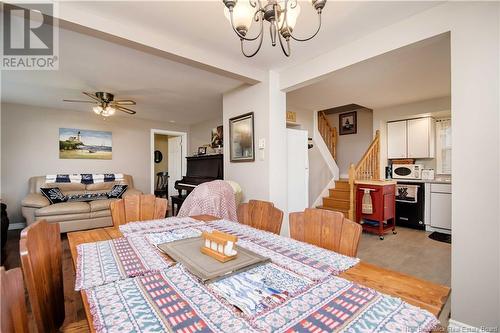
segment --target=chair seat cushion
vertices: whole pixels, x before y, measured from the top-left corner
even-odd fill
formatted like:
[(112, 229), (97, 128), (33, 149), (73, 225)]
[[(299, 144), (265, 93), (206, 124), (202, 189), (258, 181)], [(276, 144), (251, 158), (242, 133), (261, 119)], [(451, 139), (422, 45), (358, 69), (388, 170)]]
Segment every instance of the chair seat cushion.
[(83, 202), (63, 202), (61, 203), (53, 204), (39, 209), (35, 212), (35, 216), (39, 217), (40, 216), (62, 215), (66, 214), (85, 213), (90, 213), (90, 207), (89, 203)]
[(104, 200), (98, 200), (89, 202), (90, 207), (90, 211), (93, 212), (105, 210), (109, 210), (111, 202), (118, 200), (116, 199), (106, 199)]

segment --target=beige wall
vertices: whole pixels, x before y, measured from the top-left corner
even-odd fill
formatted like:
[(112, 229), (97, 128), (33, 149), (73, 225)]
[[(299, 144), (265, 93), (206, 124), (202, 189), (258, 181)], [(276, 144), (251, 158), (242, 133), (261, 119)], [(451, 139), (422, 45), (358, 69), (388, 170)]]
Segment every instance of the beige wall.
[[(357, 110), (357, 133), (348, 135), (338, 135), (337, 156), (336, 161), (339, 168), (340, 176), (342, 178), (348, 178), (348, 170), (351, 163), (356, 164), (361, 158), (372, 141), (373, 139), (373, 115), (371, 110), (361, 109), (363, 110)], [(326, 115), (331, 125), (337, 128), (337, 129), (340, 134), (339, 117), (339, 113)]]
[[(14, 104), (2, 104), (1, 125), (1, 166), (2, 170), (1, 179), (2, 184), (1, 193), (1, 199), (7, 203), (9, 216), (13, 223), (23, 222), (20, 210), (20, 203), (22, 199), (28, 192), (28, 178), (32, 176), (60, 173), (90, 173), (119, 172), (133, 175), (135, 187), (148, 194), (150, 190), (151, 159), (150, 144), (151, 136), (150, 132), (152, 128), (187, 132), (187, 128), (174, 124), (143, 120), (135, 117), (112, 117), (105, 120), (90, 112), (48, 109)], [(58, 135), (60, 127), (112, 131), (113, 155), (112, 160), (81, 160), (59, 159)]]
[(218, 126), (222, 125), (223, 120), (222, 119), (222, 113), (218, 117), (199, 123), (190, 126), (190, 143), (188, 153), (188, 155), (191, 155), (198, 152), (198, 147), (200, 147), (211, 143), (211, 133), (212, 129)]
[(166, 135), (156, 134), (154, 136), (155, 143), (154, 141), (155, 150), (157, 150), (161, 152), (163, 157), (161, 162), (154, 165), (155, 173), (168, 171), (168, 140), (169, 136)]

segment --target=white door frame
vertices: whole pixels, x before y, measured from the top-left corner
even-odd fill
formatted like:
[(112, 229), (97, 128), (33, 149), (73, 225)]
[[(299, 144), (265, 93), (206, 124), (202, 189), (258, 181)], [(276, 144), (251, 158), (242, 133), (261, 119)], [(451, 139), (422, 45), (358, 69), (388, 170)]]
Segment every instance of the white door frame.
[(181, 153), (182, 160), (181, 169), (181, 174), (184, 176), (186, 172), (187, 164), (186, 158), (187, 148), (187, 133), (185, 132), (174, 131), (157, 129), (151, 129), (150, 140), (150, 174), (151, 184), (150, 188), (151, 194), (154, 194), (155, 184), (156, 177), (154, 169), (154, 142), (155, 144), (154, 138), (155, 134), (165, 135), (172, 136), (182, 136), (182, 155)]

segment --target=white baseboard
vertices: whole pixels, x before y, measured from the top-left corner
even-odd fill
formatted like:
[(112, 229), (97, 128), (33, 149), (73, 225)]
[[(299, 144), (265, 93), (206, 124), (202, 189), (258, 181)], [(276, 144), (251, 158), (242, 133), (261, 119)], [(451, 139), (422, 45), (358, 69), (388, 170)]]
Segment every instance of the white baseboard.
[(21, 222), (17, 223), (10, 223), (9, 226), (8, 230), (15, 230), (24, 229), (26, 225), (25, 223)]
[(448, 328), (448, 332), (492, 332), (492, 328), (484, 327), (478, 328), (458, 321), (450, 318)]
[(334, 178), (332, 178), (323, 189), (319, 195), (316, 199), (311, 207), (311, 208), (315, 208), (318, 206), (322, 205), (322, 201), (323, 197), (328, 197), (329, 195), (329, 189), (334, 188), (336, 179)]
[(425, 230), (429, 232), (438, 232), (446, 234), (451, 235), (451, 230), (438, 228), (433, 227), (427, 224)]

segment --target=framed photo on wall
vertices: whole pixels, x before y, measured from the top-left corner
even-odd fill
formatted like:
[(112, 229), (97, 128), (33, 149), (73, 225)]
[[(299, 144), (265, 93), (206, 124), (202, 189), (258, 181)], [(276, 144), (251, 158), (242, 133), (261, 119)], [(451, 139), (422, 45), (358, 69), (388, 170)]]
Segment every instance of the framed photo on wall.
[(229, 119), (230, 141), (230, 162), (250, 162), (255, 160), (254, 139), (254, 112), (245, 114)]
[(339, 114), (339, 124), (340, 130), (339, 135), (356, 134), (357, 132), (357, 111), (352, 111), (354, 112), (350, 112)]

